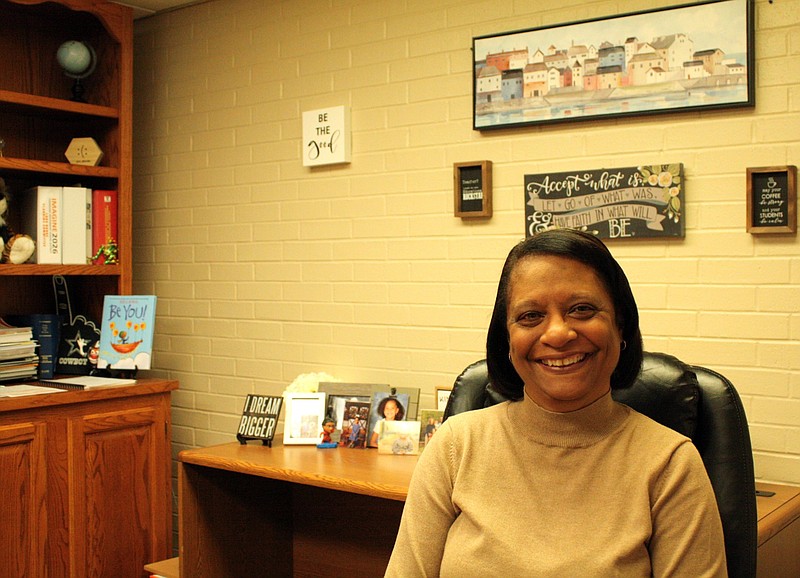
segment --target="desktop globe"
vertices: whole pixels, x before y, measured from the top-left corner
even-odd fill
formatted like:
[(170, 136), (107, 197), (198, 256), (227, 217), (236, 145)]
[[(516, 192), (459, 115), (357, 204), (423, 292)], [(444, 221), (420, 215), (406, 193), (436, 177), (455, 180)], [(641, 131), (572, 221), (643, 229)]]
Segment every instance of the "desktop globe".
[(56, 60), (63, 70), (66, 76), (75, 79), (72, 89), (73, 101), (86, 102), (83, 98), (84, 89), (81, 80), (91, 75), (95, 68), (97, 63), (96, 54), (93, 48), (87, 43), (74, 40), (63, 42), (56, 52)]

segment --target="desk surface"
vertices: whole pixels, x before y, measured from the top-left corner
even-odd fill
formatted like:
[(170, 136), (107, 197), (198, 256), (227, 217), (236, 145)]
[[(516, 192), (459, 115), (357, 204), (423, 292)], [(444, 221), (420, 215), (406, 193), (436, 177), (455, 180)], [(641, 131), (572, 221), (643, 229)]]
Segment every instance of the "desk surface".
[(417, 461), (416, 456), (401, 456), (377, 453), (376, 449), (361, 449), (337, 448), (323, 449), (302, 445), (284, 446), (276, 440), (270, 448), (256, 441), (246, 445), (235, 443), (181, 451), (178, 458), (181, 462), (306, 485), (393, 500), (405, 501), (411, 476)]
[[(319, 449), (314, 446), (284, 446), (277, 440), (271, 449), (254, 441), (247, 445), (233, 443), (181, 451), (178, 459), (186, 463), (318, 487), (401, 501), (405, 500), (411, 476), (418, 457), (379, 454), (373, 449), (351, 449), (345, 448)], [(788, 486), (756, 482), (757, 489), (776, 492), (774, 497), (757, 497), (757, 504), (760, 535), (771, 526), (770, 536), (800, 515), (800, 487)]]
[(756, 482), (757, 489), (775, 492), (775, 496), (767, 497), (757, 496), (758, 536), (759, 547), (798, 518), (800, 518), (800, 487)]

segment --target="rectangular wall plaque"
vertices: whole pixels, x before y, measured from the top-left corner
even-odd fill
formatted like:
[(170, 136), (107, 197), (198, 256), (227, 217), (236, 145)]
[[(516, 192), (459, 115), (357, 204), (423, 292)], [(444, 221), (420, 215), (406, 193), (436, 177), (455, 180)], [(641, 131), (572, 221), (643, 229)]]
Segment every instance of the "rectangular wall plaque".
[(746, 231), (752, 234), (780, 234), (789, 233), (796, 234), (797, 228), (797, 213), (796, 209), (797, 193), (796, 184), (797, 170), (795, 166), (747, 168), (747, 218)]
[(454, 216), (464, 218), (487, 218), (492, 216), (492, 161), (477, 161), (475, 162), (454, 163)]
[(684, 171), (682, 162), (667, 164), (587, 170), (583, 169), (568, 172), (525, 175), (525, 216), (526, 236), (531, 236), (543, 230), (555, 227), (581, 229), (605, 239), (664, 237), (685, 237), (684, 199)]

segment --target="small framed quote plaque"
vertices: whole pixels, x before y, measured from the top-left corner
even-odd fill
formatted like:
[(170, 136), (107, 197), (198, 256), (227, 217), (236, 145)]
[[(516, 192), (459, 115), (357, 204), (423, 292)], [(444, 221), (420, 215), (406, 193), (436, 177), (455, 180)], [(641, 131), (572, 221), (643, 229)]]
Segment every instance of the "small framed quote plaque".
[(488, 218), (492, 216), (492, 161), (477, 161), (475, 162), (454, 163), (454, 216), (464, 218)]
[(747, 232), (754, 234), (783, 234), (788, 233), (797, 234), (797, 167), (791, 166), (747, 168)]

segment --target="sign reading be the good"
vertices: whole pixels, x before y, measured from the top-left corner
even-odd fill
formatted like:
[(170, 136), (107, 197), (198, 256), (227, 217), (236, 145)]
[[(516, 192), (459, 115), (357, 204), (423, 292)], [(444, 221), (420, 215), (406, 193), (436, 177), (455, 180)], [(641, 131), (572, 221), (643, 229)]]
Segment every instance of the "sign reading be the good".
[(316, 166), (343, 163), (349, 163), (351, 159), (350, 134), (350, 119), (349, 108), (342, 106), (303, 112), (303, 166)]

